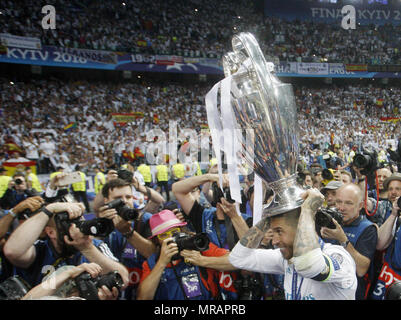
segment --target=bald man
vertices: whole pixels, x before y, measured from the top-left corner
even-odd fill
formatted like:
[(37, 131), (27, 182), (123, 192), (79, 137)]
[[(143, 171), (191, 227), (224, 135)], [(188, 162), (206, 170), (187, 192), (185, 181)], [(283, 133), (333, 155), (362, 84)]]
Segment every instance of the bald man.
[(342, 186), (337, 190), (335, 203), (337, 208), (343, 216), (343, 228), (333, 219), (334, 224), (336, 225), (336, 229), (331, 229), (323, 227), (320, 232), (324, 240), (328, 239), (333, 240), (328, 242), (339, 244), (345, 248), (351, 255), (355, 261), (356, 265), (356, 270), (358, 282), (358, 287), (356, 293), (356, 299), (361, 300), (366, 299), (370, 285), (371, 279), (366, 279), (365, 275), (373, 277), (371, 265), (375, 252), (378, 236), (378, 230), (376, 225), (360, 215), (360, 211), (363, 206), (363, 194), (360, 188), (356, 184), (350, 183)]

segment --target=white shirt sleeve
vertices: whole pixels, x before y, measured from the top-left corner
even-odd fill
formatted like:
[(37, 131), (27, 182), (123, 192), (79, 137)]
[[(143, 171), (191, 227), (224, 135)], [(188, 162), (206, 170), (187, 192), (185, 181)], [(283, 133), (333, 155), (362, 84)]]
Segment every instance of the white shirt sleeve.
[(239, 269), (241, 269), (255, 272), (277, 274), (284, 274), (284, 260), (281, 253), (279, 249), (251, 249), (244, 246), (239, 242), (238, 242), (231, 252), (229, 256), (229, 260), (232, 265)]

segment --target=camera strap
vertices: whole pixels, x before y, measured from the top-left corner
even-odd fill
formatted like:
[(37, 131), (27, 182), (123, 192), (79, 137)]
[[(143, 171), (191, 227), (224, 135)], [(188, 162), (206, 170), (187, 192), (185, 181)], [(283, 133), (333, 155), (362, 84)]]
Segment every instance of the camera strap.
[(216, 232), (217, 236), (217, 239), (219, 243), (219, 247), (222, 248), (224, 248), (221, 240), (221, 233), (220, 224), (216, 216), (214, 216), (213, 219), (213, 224), (215, 227)]
[(233, 226), (231, 219), (227, 216), (225, 214), (225, 222), (227, 237), (227, 241), (229, 249), (232, 250), (238, 241), (239, 240), (236, 232)]

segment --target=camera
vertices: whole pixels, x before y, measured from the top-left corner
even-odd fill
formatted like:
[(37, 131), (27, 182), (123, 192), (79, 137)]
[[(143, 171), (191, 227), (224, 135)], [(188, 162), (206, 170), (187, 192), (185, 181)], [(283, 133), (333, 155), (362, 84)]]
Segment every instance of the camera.
[(133, 173), (131, 171), (124, 169), (119, 169), (117, 172), (118, 178), (119, 178), (130, 183), (132, 183), (133, 177)]
[(229, 187), (224, 187), (222, 191), (218, 185), (217, 182), (213, 182), (212, 185), (213, 195), (213, 199), (211, 205), (214, 207), (216, 207), (217, 203), (218, 203), (222, 202), (220, 200), (221, 198), (225, 198), (229, 203), (236, 203), (234, 202), (236, 201), (231, 198), (230, 189)]
[(128, 207), (122, 199), (116, 199), (105, 205), (110, 209), (114, 208), (117, 212), (118, 215), (126, 221), (135, 220), (138, 218), (139, 214), (138, 210)]
[(385, 300), (401, 300), (401, 281), (395, 280), (387, 289), (385, 295)]
[(16, 186), (17, 185), (21, 185), (23, 182), (23, 180), (19, 178), (16, 178), (15, 181)]
[(0, 300), (18, 300), (25, 296), (29, 291), (31, 287), (24, 279), (17, 275), (10, 277), (5, 280), (1, 283), (0, 284)]
[(116, 271), (112, 271), (105, 275), (94, 278), (92, 278), (90, 274), (86, 272), (82, 273), (82, 274), (75, 278), (75, 284), (79, 292), (80, 297), (84, 298), (88, 300), (99, 300), (98, 293), (98, 289), (105, 285), (110, 291), (115, 286), (119, 291), (124, 285), (121, 275)]
[(330, 181), (334, 179), (333, 170), (334, 169), (323, 169), (322, 172), (322, 176), (323, 180), (327, 180)]
[[(173, 240), (177, 245), (179, 251), (185, 250), (193, 250), (200, 251), (200, 252), (208, 250), (210, 241), (206, 233), (201, 233), (193, 235), (189, 235), (185, 233), (181, 232), (177, 233), (174, 233), (172, 236)], [(180, 254), (178, 254), (174, 256), (173, 255), (172, 260), (176, 260), (180, 258)]]
[(248, 274), (241, 274), (237, 280), (234, 280), (234, 286), (236, 290), (238, 293), (238, 300), (260, 300), (263, 294), (263, 286), (260, 280), (259, 279)]
[(321, 227), (326, 227), (330, 229), (334, 229), (336, 228), (334, 223), (332, 220), (332, 218), (336, 220), (340, 225), (341, 226), (343, 226), (343, 217), (341, 213), (336, 209), (320, 208), (317, 212), (315, 216), (315, 224), (317, 228), (318, 226), (320, 230)]
[(360, 170), (361, 174), (366, 175), (372, 173), (379, 168), (379, 166), (376, 152), (371, 152), (367, 150), (364, 150), (362, 154), (356, 154), (353, 159), (353, 165), (358, 168), (363, 170)]
[(57, 229), (60, 233), (60, 237), (63, 239), (65, 234), (72, 240), (69, 234), (69, 230), (70, 226), (74, 223), (81, 232), (86, 235), (90, 235), (98, 237), (105, 237), (111, 233), (114, 229), (114, 224), (112, 220), (105, 218), (96, 218), (89, 220), (80, 220), (80, 218), (73, 219), (69, 219), (69, 215), (68, 212), (60, 212), (55, 215), (55, 221)]

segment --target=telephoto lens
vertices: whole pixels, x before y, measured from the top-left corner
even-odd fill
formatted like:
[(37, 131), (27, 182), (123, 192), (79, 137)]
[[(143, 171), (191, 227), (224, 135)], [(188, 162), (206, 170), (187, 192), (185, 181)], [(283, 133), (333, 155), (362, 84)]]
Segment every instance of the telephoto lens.
[(109, 235), (114, 229), (114, 224), (112, 220), (105, 218), (93, 218), (95, 219), (87, 220), (81, 220), (76, 222), (77, 227), (79, 228), (82, 233), (86, 235), (90, 235), (98, 237), (105, 237)]

